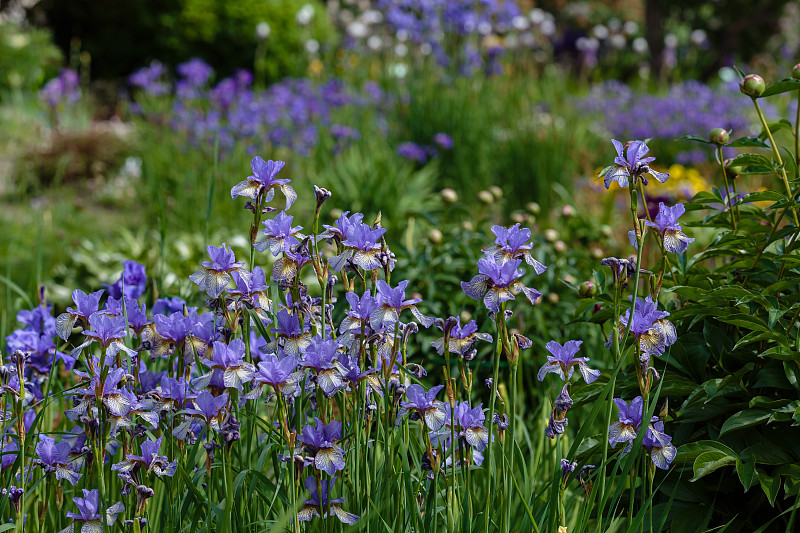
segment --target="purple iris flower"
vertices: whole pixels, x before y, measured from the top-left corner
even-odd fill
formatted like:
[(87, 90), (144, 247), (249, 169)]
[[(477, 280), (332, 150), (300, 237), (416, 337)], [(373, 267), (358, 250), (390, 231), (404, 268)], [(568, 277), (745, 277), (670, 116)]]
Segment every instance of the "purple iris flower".
[(186, 62), (182, 63), (177, 66), (177, 70), (180, 75), (191, 87), (199, 87), (205, 85), (208, 81), (213, 73), (213, 68), (200, 58), (194, 58)]
[(674, 325), (665, 318), (670, 314), (665, 311), (658, 311), (656, 301), (655, 303), (649, 295), (643, 300), (637, 297), (632, 319), (629, 324), (630, 308), (619, 320), (634, 333), (639, 343), (640, 350), (643, 355), (659, 355), (663, 353), (666, 347), (671, 346), (677, 339), (677, 334)]
[(92, 329), (88, 331), (83, 331), (87, 340), (72, 351), (70, 355), (76, 358), (85, 347), (95, 342), (99, 343), (105, 352), (106, 357), (115, 357), (121, 350), (132, 356), (136, 355), (136, 352), (124, 345), (124, 339), (126, 335), (127, 326), (124, 316), (110, 316), (104, 312), (95, 312), (89, 318), (89, 324)]
[(167, 456), (159, 456), (158, 453), (163, 437), (161, 437), (154, 441), (148, 438), (141, 445), (141, 456), (132, 454), (128, 454), (122, 462), (112, 465), (111, 470), (121, 472), (130, 472), (137, 468), (143, 468), (146, 473), (154, 473), (159, 477), (165, 476), (172, 477), (176, 473), (177, 461), (169, 462)]
[(228, 394), (224, 393), (216, 397), (212, 396), (208, 391), (202, 391), (193, 401), (195, 407), (186, 408), (186, 413), (192, 417), (201, 418), (212, 430), (219, 431), (221, 422), (227, 414), (225, 410), (228, 400)]
[(379, 330), (383, 326), (390, 326), (398, 321), (400, 313), (405, 309), (409, 309), (414, 317), (425, 327), (430, 327), (433, 323), (433, 319), (424, 315), (417, 309), (416, 304), (422, 301), (416, 297), (405, 301), (405, 290), (409, 283), (408, 280), (401, 281), (396, 288), (391, 288), (384, 280), (378, 280), (376, 284), (377, 293), (376, 300), (379, 306), (370, 314), (370, 324), (373, 330)]
[(291, 237), (301, 240), (305, 237), (299, 232), (304, 228), (301, 226), (292, 227), (294, 216), (287, 215), (285, 211), (281, 211), (271, 220), (263, 221), (265, 228), (262, 232), (267, 238), (254, 244), (254, 246), (258, 251), (263, 252), (269, 249), (273, 256), (278, 256), (284, 248), (284, 241)]
[(243, 272), (244, 263), (236, 261), (234, 252), (224, 242), (220, 248), (210, 245), (206, 248), (212, 261), (203, 261), (202, 265), (204, 268), (194, 273), (190, 276), (190, 280), (198, 285), (201, 290), (205, 290), (208, 295), (212, 298), (217, 298), (224, 291), (231, 281), (230, 272), (237, 270)]
[[(641, 428), (643, 419), (643, 400), (641, 396), (632, 399), (629, 406), (623, 399), (617, 398), (613, 399), (619, 409), (618, 420), (611, 424), (609, 431), (609, 444), (615, 446), (619, 443), (627, 443), (622, 453), (626, 454), (630, 451), (632, 444)], [(650, 456), (655, 466), (662, 469), (667, 469), (677, 454), (677, 449), (671, 443), (672, 438), (665, 434), (663, 424), (657, 416), (653, 416), (643, 438), (642, 443)]]
[(544, 432), (548, 438), (554, 439), (557, 434), (562, 434), (565, 430), (568, 420), (566, 417), (567, 411), (573, 406), (573, 401), (569, 394), (569, 383), (565, 383), (561, 391), (554, 401), (548, 424)]
[(613, 165), (604, 169), (604, 187), (609, 188), (611, 183), (615, 181), (623, 188), (628, 187), (629, 183), (635, 186), (638, 179), (642, 179), (643, 185), (648, 184), (643, 175), (648, 174), (663, 184), (669, 178), (669, 174), (658, 172), (650, 168), (649, 163), (656, 159), (652, 157), (645, 157), (649, 150), (646, 144), (642, 141), (637, 140), (630, 143), (624, 155), (623, 154), (624, 149), (623, 144), (613, 138), (612, 140), (617, 152)]
[(291, 280), (298, 275), (303, 266), (310, 264), (312, 260), (306, 249), (306, 242), (299, 242), (295, 237), (291, 237), (283, 241), (283, 257), (276, 261), (274, 265), (272, 274), (275, 281)]
[(301, 371), (297, 371), (298, 362), (296, 358), (290, 355), (287, 355), (281, 358), (274, 354), (268, 354), (262, 361), (258, 363), (256, 372), (253, 377), (255, 385), (250, 393), (244, 397), (248, 399), (253, 399), (260, 397), (264, 385), (270, 385), (275, 391), (280, 393), (286, 397), (292, 397), (297, 396), (300, 392), (300, 386), (304, 373)]
[(36, 446), (36, 453), (38, 457), (45, 474), (54, 472), (57, 480), (64, 479), (69, 481), (74, 487), (82, 475), (75, 471), (75, 467), (70, 459), (71, 447), (70, 443), (64, 440), (58, 443), (51, 437), (47, 435), (39, 434), (39, 441)]
[(381, 240), (387, 229), (379, 227), (375, 228), (359, 222), (358, 224), (348, 224), (341, 243), (346, 248), (342, 253), (329, 259), (330, 267), (337, 272), (342, 270), (351, 259), (354, 264), (366, 270), (373, 270), (382, 266), (378, 255), (381, 251)]
[(595, 381), (600, 375), (599, 371), (590, 369), (587, 364), (590, 358), (574, 358), (575, 354), (579, 351), (582, 341), (571, 340), (562, 345), (554, 341), (547, 342), (546, 348), (552, 355), (547, 356), (548, 362), (543, 365), (538, 373), (538, 378), (541, 382), (547, 373), (553, 372), (558, 374), (565, 381), (569, 381), (573, 374), (574, 370), (574, 366), (578, 366), (580, 373), (587, 384)]
[(268, 293), (265, 275), (261, 267), (256, 266), (249, 275), (243, 275), (238, 270), (231, 273), (237, 289), (229, 289), (228, 293), (232, 296), (239, 296), (240, 300), (246, 302), (250, 307), (255, 308), (260, 311), (258, 316), (263, 320), (269, 320), (266, 313), (272, 308)]
[(362, 223), (364, 215), (361, 213), (356, 213), (349, 217), (349, 211), (345, 211), (335, 222), (335, 226), (327, 225), (323, 225), (325, 230), (317, 237), (321, 240), (326, 239), (338, 238), (340, 242), (345, 240), (349, 230), (354, 226), (360, 226)]
[(418, 413), (424, 421), (430, 431), (437, 431), (445, 424), (446, 418), (446, 411), (443, 402), (436, 400), (436, 395), (445, 387), (442, 385), (432, 387), (426, 392), (421, 385), (413, 384), (406, 389), (406, 396), (409, 402), (401, 402), (397, 418), (398, 422), (408, 411), (413, 411)]
[(428, 158), (428, 151), (422, 146), (412, 142), (404, 142), (399, 145), (397, 149), (397, 154), (410, 161), (415, 161), (421, 164), (426, 162)]
[[(78, 513), (71, 512), (67, 512), (67, 517), (80, 522), (84, 523), (80, 531), (85, 532), (103, 531), (99, 492), (96, 488), (91, 490), (82, 489), (83, 497), (73, 497), (73, 501), (78, 509)], [(120, 501), (105, 510), (106, 525), (113, 526), (117, 519), (118, 515), (125, 511), (124, 506)], [(74, 522), (70, 526), (62, 531), (62, 533), (76, 531)]]
[(277, 188), (281, 189), (286, 199), (285, 210), (288, 210), (297, 198), (296, 192), (289, 184), (291, 180), (287, 179), (279, 179), (275, 177), (286, 164), (282, 161), (264, 161), (262, 157), (257, 156), (252, 159), (251, 164), (253, 174), (233, 187), (231, 191), (232, 200), (241, 195), (255, 200), (263, 194), (265, 203), (271, 201)]
[(346, 317), (341, 321), (339, 329), (340, 333), (352, 332), (359, 335), (363, 326), (366, 334), (369, 326), (369, 319), (371, 315), (379, 306), (378, 301), (371, 295), (369, 291), (365, 291), (361, 297), (350, 291), (344, 296), (350, 305), (350, 309), (345, 311)]
[(19, 311), (16, 317), (17, 321), (25, 325), (25, 330), (32, 330), (38, 333), (47, 335), (52, 337), (56, 335), (56, 324), (55, 319), (52, 315), (52, 304), (46, 305), (42, 304), (31, 310), (23, 310)]
[(88, 322), (89, 316), (98, 311), (99, 306), (99, 302), (105, 290), (100, 290), (93, 293), (87, 294), (80, 290), (75, 290), (72, 294), (73, 301), (78, 309), (68, 307), (65, 313), (63, 313), (56, 318), (56, 330), (58, 335), (61, 339), (66, 341), (69, 337), (74, 326), (79, 320), (84, 328), (88, 327)]
[(296, 357), (309, 346), (311, 336), (308, 330), (308, 326), (304, 324), (305, 327), (301, 327), (297, 313), (291, 314), (285, 309), (281, 309), (276, 315), (277, 323), (274, 327), (275, 338), (260, 349), (264, 353), (276, 353), (278, 346), (282, 346), (286, 354)]
[(145, 327), (142, 332), (142, 342), (150, 342), (150, 352), (153, 357), (167, 357), (173, 354), (179, 349), (183, 349), (185, 341), (199, 320), (197, 314), (193, 312), (186, 316), (181, 312), (175, 312), (168, 316), (159, 314), (154, 316), (154, 322)]
[(141, 333), (141, 330), (150, 322), (146, 313), (146, 303), (139, 304), (139, 302), (128, 296), (118, 298), (108, 297), (104, 311), (105, 313), (112, 316), (120, 316), (124, 317), (127, 313), (128, 324), (136, 333), (138, 337)]
[(677, 448), (671, 443), (672, 438), (664, 433), (664, 429), (663, 422), (659, 421), (649, 426), (642, 441), (642, 445), (648, 452), (654, 465), (663, 470), (667, 470), (677, 454)]
[(345, 354), (341, 354), (338, 361), (343, 379), (348, 382), (354, 389), (360, 381), (366, 380), (369, 384), (379, 395), (383, 396), (383, 390), (381, 378), (376, 375), (377, 369), (373, 368), (368, 368), (363, 371), (360, 369), (358, 357), (350, 357)]
[(0, 472), (4, 472), (13, 465), (16, 461), (19, 449), (16, 442), (7, 442), (5, 438), (0, 438)]
[(480, 404), (471, 409), (466, 402), (462, 402), (456, 406), (456, 412), (458, 423), (464, 429), (457, 435), (463, 438), (471, 446), (481, 452), (485, 449), (489, 441), (489, 434), (488, 429), (484, 426), (485, 420), (485, 415)]
[(159, 399), (163, 402), (158, 410), (168, 409), (173, 411), (177, 411), (181, 409), (186, 401), (191, 390), (190, 384), (183, 376), (176, 379), (163, 375), (161, 379)]
[(315, 425), (305, 425), (297, 441), (304, 444), (305, 452), (314, 458), (314, 467), (330, 475), (334, 475), (337, 470), (341, 470), (345, 467), (344, 450), (335, 443), (341, 440), (341, 423), (334, 420), (325, 426), (319, 418), (314, 418)]
[(335, 392), (344, 386), (344, 384), (337, 360), (340, 346), (337, 341), (329, 338), (325, 340), (318, 336), (311, 339), (311, 342), (305, 351), (299, 363), (302, 367), (311, 369), (315, 372), (317, 384), (327, 397), (331, 397)]
[(546, 271), (547, 267), (533, 258), (531, 251), (533, 244), (529, 242), (531, 238), (531, 231), (527, 228), (520, 228), (520, 224), (518, 223), (513, 226), (506, 228), (495, 224), (491, 229), (496, 237), (495, 241), (495, 245), (485, 250), (484, 253), (488, 258), (492, 258), (497, 264), (502, 265), (511, 260), (516, 259), (524, 259), (527, 264), (534, 267), (534, 271), (539, 275)]
[(123, 272), (119, 280), (111, 285), (107, 285), (109, 296), (118, 299), (124, 295), (135, 300), (139, 298), (146, 291), (147, 279), (145, 266), (136, 262), (131, 260), (123, 261)]
[(684, 204), (680, 203), (668, 208), (663, 202), (659, 202), (659, 211), (655, 218), (655, 223), (649, 221), (645, 221), (646, 225), (657, 229), (662, 236), (664, 247), (667, 252), (678, 253), (682, 253), (686, 251), (689, 243), (694, 242), (695, 238), (690, 238), (682, 232), (682, 226), (676, 222), (685, 212)]
[(334, 515), (342, 522), (349, 525), (354, 525), (357, 521), (359, 517), (351, 513), (344, 511), (339, 504), (345, 502), (344, 498), (328, 499), (337, 478), (333, 477), (321, 480), (321, 494), (319, 494), (317, 489), (316, 480), (313, 476), (308, 476), (303, 483), (306, 489), (310, 494), (310, 499), (306, 500), (304, 506), (298, 513), (298, 519), (304, 521), (310, 521), (315, 516), (324, 518), (328, 518), (328, 512)]
[(643, 410), (643, 400), (640, 395), (631, 401), (629, 406), (624, 400), (617, 398), (613, 399), (619, 410), (618, 417), (618, 421), (611, 424), (609, 431), (609, 444), (615, 446), (619, 443), (627, 442), (630, 443), (635, 439), (642, 422)]
[(525, 272), (518, 268), (522, 261), (518, 259), (510, 260), (501, 265), (490, 259), (484, 258), (478, 260), (479, 274), (473, 277), (471, 281), (467, 282), (461, 281), (461, 287), (468, 296), (476, 300), (482, 300), (487, 308), (493, 313), (497, 313), (502, 302), (516, 299), (510, 290), (513, 288), (522, 291), (532, 304), (542, 295), (539, 291), (525, 286), (518, 280)]
[[(166, 315), (170, 315), (176, 312), (182, 312), (186, 303), (184, 300), (178, 297), (173, 297), (171, 298), (159, 298), (153, 306), (152, 311), (153, 315), (161, 314)], [(191, 308), (195, 310), (197, 308)]]
[[(448, 351), (464, 356), (473, 347), (478, 340), (492, 342), (492, 336), (487, 333), (481, 333), (477, 331), (477, 326), (474, 320), (470, 321), (462, 328), (460, 324), (460, 317), (454, 317), (455, 323), (450, 331), (448, 346)], [(431, 346), (435, 348), (441, 356), (444, 352), (445, 336), (432, 342)], [(445, 325), (442, 324), (437, 326), (444, 331)]]
[(445, 133), (439, 132), (434, 135), (433, 138), (434, 143), (440, 147), (447, 150), (452, 149), (454, 144), (453, 140), (451, 136)]
[(241, 393), (243, 389), (243, 383), (251, 380), (256, 369), (251, 363), (244, 361), (246, 347), (242, 339), (236, 338), (227, 344), (217, 341), (213, 342), (213, 357), (210, 363), (211, 371), (193, 380), (192, 384), (195, 389), (206, 388), (214, 377), (220, 378), (226, 388), (235, 388)]

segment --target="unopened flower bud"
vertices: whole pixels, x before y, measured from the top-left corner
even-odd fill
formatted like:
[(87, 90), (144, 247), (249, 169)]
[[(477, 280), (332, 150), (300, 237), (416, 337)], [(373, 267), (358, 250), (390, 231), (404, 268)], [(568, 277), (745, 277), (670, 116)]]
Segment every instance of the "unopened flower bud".
[(499, 199), (503, 197), (503, 192), (501, 188), (495, 185), (488, 187), (488, 190), (492, 195), (495, 199)]
[(458, 202), (458, 194), (454, 189), (450, 188), (445, 188), (440, 191), (440, 195), (445, 202), (452, 204)]
[(338, 208), (334, 208), (330, 210), (330, 214), (332, 218), (337, 219), (342, 216), (342, 210)]
[(560, 254), (565, 252), (567, 248), (567, 246), (564, 241), (558, 240), (560, 241), (555, 242), (553, 246), (555, 251)]
[(556, 293), (552, 293), (552, 292), (547, 295), (548, 302), (554, 305), (559, 303), (560, 299), (558, 294)]
[(433, 228), (427, 232), (427, 237), (430, 242), (434, 244), (440, 244), (443, 239), (443, 234), (439, 229)]
[(470, 232), (474, 230), (474, 226), (471, 221), (467, 220), (465, 220), (461, 222), (461, 227), (465, 230)]
[(602, 248), (596, 247), (592, 247), (590, 250), (590, 253), (594, 259), (602, 259), (605, 255), (605, 254)]
[(494, 203), (494, 197), (490, 191), (486, 190), (481, 190), (477, 195), (478, 200), (483, 203), (488, 205)]
[(318, 187), (318, 186), (314, 185), (314, 190), (316, 199), (317, 211), (318, 211), (323, 203), (333, 195), (328, 189)]
[(558, 234), (556, 230), (551, 228), (550, 229), (546, 229), (543, 233), (544, 239), (548, 242), (553, 243), (557, 241), (558, 239)]
[(744, 167), (740, 166), (741, 165), (731, 166), (732, 159), (726, 159), (723, 163), (724, 168), (728, 178), (734, 179), (739, 176)]
[(466, 324), (467, 323), (472, 319), (472, 314), (467, 311), (462, 311), (460, 314), (460, 318), (462, 322)]
[(516, 223), (522, 224), (526, 222), (528, 220), (529, 216), (528, 214), (521, 212), (516, 212), (511, 215), (512, 220)]
[(796, 79), (800, 79), (800, 62), (793, 67), (792, 72), (792, 78)]
[(536, 215), (540, 214), (541, 210), (541, 208), (539, 204), (535, 202), (530, 202), (526, 204), (526, 208), (531, 214)]
[(262, 21), (257, 24), (255, 34), (257, 39), (261, 41), (266, 40), (269, 36), (271, 32), (271, 28), (267, 22)]
[(740, 84), (740, 89), (743, 94), (756, 98), (762, 95), (766, 88), (765, 80), (756, 74), (750, 74), (743, 79)]
[(597, 292), (597, 287), (595, 283), (591, 281), (584, 281), (579, 287), (578, 293), (581, 298), (590, 298), (595, 296)]
[(725, 145), (729, 140), (729, 133), (723, 128), (715, 128), (710, 131), (709, 138), (710, 142), (720, 145)]
[(572, 205), (566, 204), (568, 205), (563, 206), (561, 212), (562, 216), (566, 217), (570, 217), (574, 215), (575, 214), (575, 210)]

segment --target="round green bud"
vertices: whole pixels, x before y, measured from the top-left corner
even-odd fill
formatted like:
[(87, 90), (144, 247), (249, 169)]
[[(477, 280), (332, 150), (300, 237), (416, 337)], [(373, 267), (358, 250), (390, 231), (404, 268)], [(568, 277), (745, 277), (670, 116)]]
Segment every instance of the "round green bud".
[(467, 220), (465, 220), (461, 222), (461, 227), (465, 230), (470, 232), (474, 231), (474, 226), (471, 221)]
[(427, 232), (427, 237), (430, 242), (434, 244), (440, 244), (443, 239), (443, 234), (439, 229), (433, 228)]
[(800, 62), (793, 67), (792, 72), (792, 78), (796, 79), (800, 79)]
[(590, 298), (595, 296), (597, 292), (597, 287), (595, 283), (591, 281), (585, 281), (578, 287), (578, 293), (581, 298)]
[(710, 131), (709, 138), (710, 142), (720, 145), (725, 145), (729, 140), (729, 133), (723, 128), (715, 128)]
[(479, 201), (485, 204), (492, 204), (495, 198), (489, 190), (483, 190), (478, 192), (477, 196)]
[(536, 215), (540, 214), (541, 210), (541, 209), (540, 205), (536, 202), (530, 202), (526, 204), (526, 208), (531, 214)]
[(458, 194), (454, 189), (450, 188), (445, 188), (440, 191), (440, 194), (443, 200), (447, 203), (452, 204), (458, 202)]
[(553, 247), (555, 252), (561, 254), (567, 251), (567, 244), (563, 241), (559, 240), (554, 243)]
[(749, 74), (740, 82), (740, 89), (743, 94), (756, 98), (762, 95), (766, 88), (766, 84), (763, 78), (755, 74)]
[(552, 292), (547, 294), (547, 298), (548, 302), (554, 305), (559, 303), (560, 299), (558, 294), (556, 293), (552, 293)]
[(548, 242), (553, 243), (557, 241), (558, 239), (558, 233), (555, 229), (549, 228), (550, 229), (546, 229), (543, 233), (544, 239)]
[(503, 191), (499, 186), (493, 185), (488, 188), (489, 192), (493, 195), (495, 199), (500, 199), (503, 195)]

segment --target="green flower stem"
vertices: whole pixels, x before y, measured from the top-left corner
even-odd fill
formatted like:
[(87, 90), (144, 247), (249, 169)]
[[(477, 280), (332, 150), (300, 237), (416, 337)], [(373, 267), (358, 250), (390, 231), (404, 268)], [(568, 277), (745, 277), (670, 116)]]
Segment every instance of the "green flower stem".
[[(614, 290), (614, 324), (612, 332), (612, 350), (615, 366), (620, 357), (619, 332), (619, 328), (621, 287), (615, 283)], [(605, 502), (606, 476), (601, 473), (600, 478), (600, 502), (598, 510), (598, 531), (603, 531), (602, 524), (603, 517), (602, 513)], [(605, 427), (610, 427), (613, 407), (613, 401), (608, 401), (606, 411), (606, 422)], [(605, 461), (607, 457), (609, 443), (607, 438), (603, 438), (603, 464), (601, 468), (605, 469)], [(615, 391), (616, 373), (612, 377), (611, 389), (609, 398), (613, 399)]]
[(729, 205), (729, 210), (732, 226), (734, 230), (738, 230), (736, 219), (734, 215), (734, 203), (733, 198), (730, 193), (730, 188), (724, 163), (722, 150), (722, 146), (718, 144), (717, 147), (717, 158), (721, 169), (727, 196), (727, 202)]
[(495, 314), (495, 322), (497, 335), (490, 403), (488, 435), (489, 435), (487, 468), (489, 472), (488, 489), (484, 515), (484, 531), (488, 533), (490, 521), (489, 516), (490, 507), (494, 496), (492, 488), (494, 477), (493, 467), (494, 451), (494, 444), (492, 441), (493, 424), (497, 391), (499, 371), (499, 364), (502, 351), (502, 343), (501, 338), (504, 333), (505, 325), (505, 301), (500, 306), (499, 312)]
[[(764, 115), (758, 103), (757, 98), (751, 98), (763, 127), (769, 138), (771, 147), (779, 166), (781, 166), (781, 178), (785, 187), (788, 198), (791, 199), (793, 195), (788, 179), (778, 147), (775, 142), (771, 131), (767, 123)], [(800, 221), (795, 211), (792, 211), (792, 216), (796, 226), (800, 226)]]
[[(797, 106), (795, 124), (795, 130), (794, 134), (795, 140), (795, 161), (800, 165), (800, 91), (798, 91), (797, 102)], [(800, 171), (800, 166), (796, 171), (796, 178)]]
[[(19, 502), (16, 526), (17, 531), (24, 532), (24, 521), (26, 502), (26, 484), (27, 476), (25, 471), (26, 459), (26, 434), (24, 420), (24, 410), (23, 403), (25, 395), (24, 381), (24, 372), (18, 372), (19, 386), (19, 396), (16, 403), (17, 431), (20, 462), (20, 488), (22, 491)], [(20, 368), (20, 363), (17, 368)]]

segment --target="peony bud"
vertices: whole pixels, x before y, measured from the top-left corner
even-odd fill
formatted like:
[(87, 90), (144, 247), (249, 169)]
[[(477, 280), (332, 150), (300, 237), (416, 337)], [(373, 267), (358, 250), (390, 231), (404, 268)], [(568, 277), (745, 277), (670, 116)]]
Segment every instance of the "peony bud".
[(743, 79), (740, 84), (740, 89), (743, 94), (756, 98), (762, 95), (766, 88), (765, 80), (756, 74), (750, 74)]
[(729, 133), (723, 128), (715, 128), (710, 131), (709, 138), (710, 142), (720, 145), (725, 145), (729, 140)]

